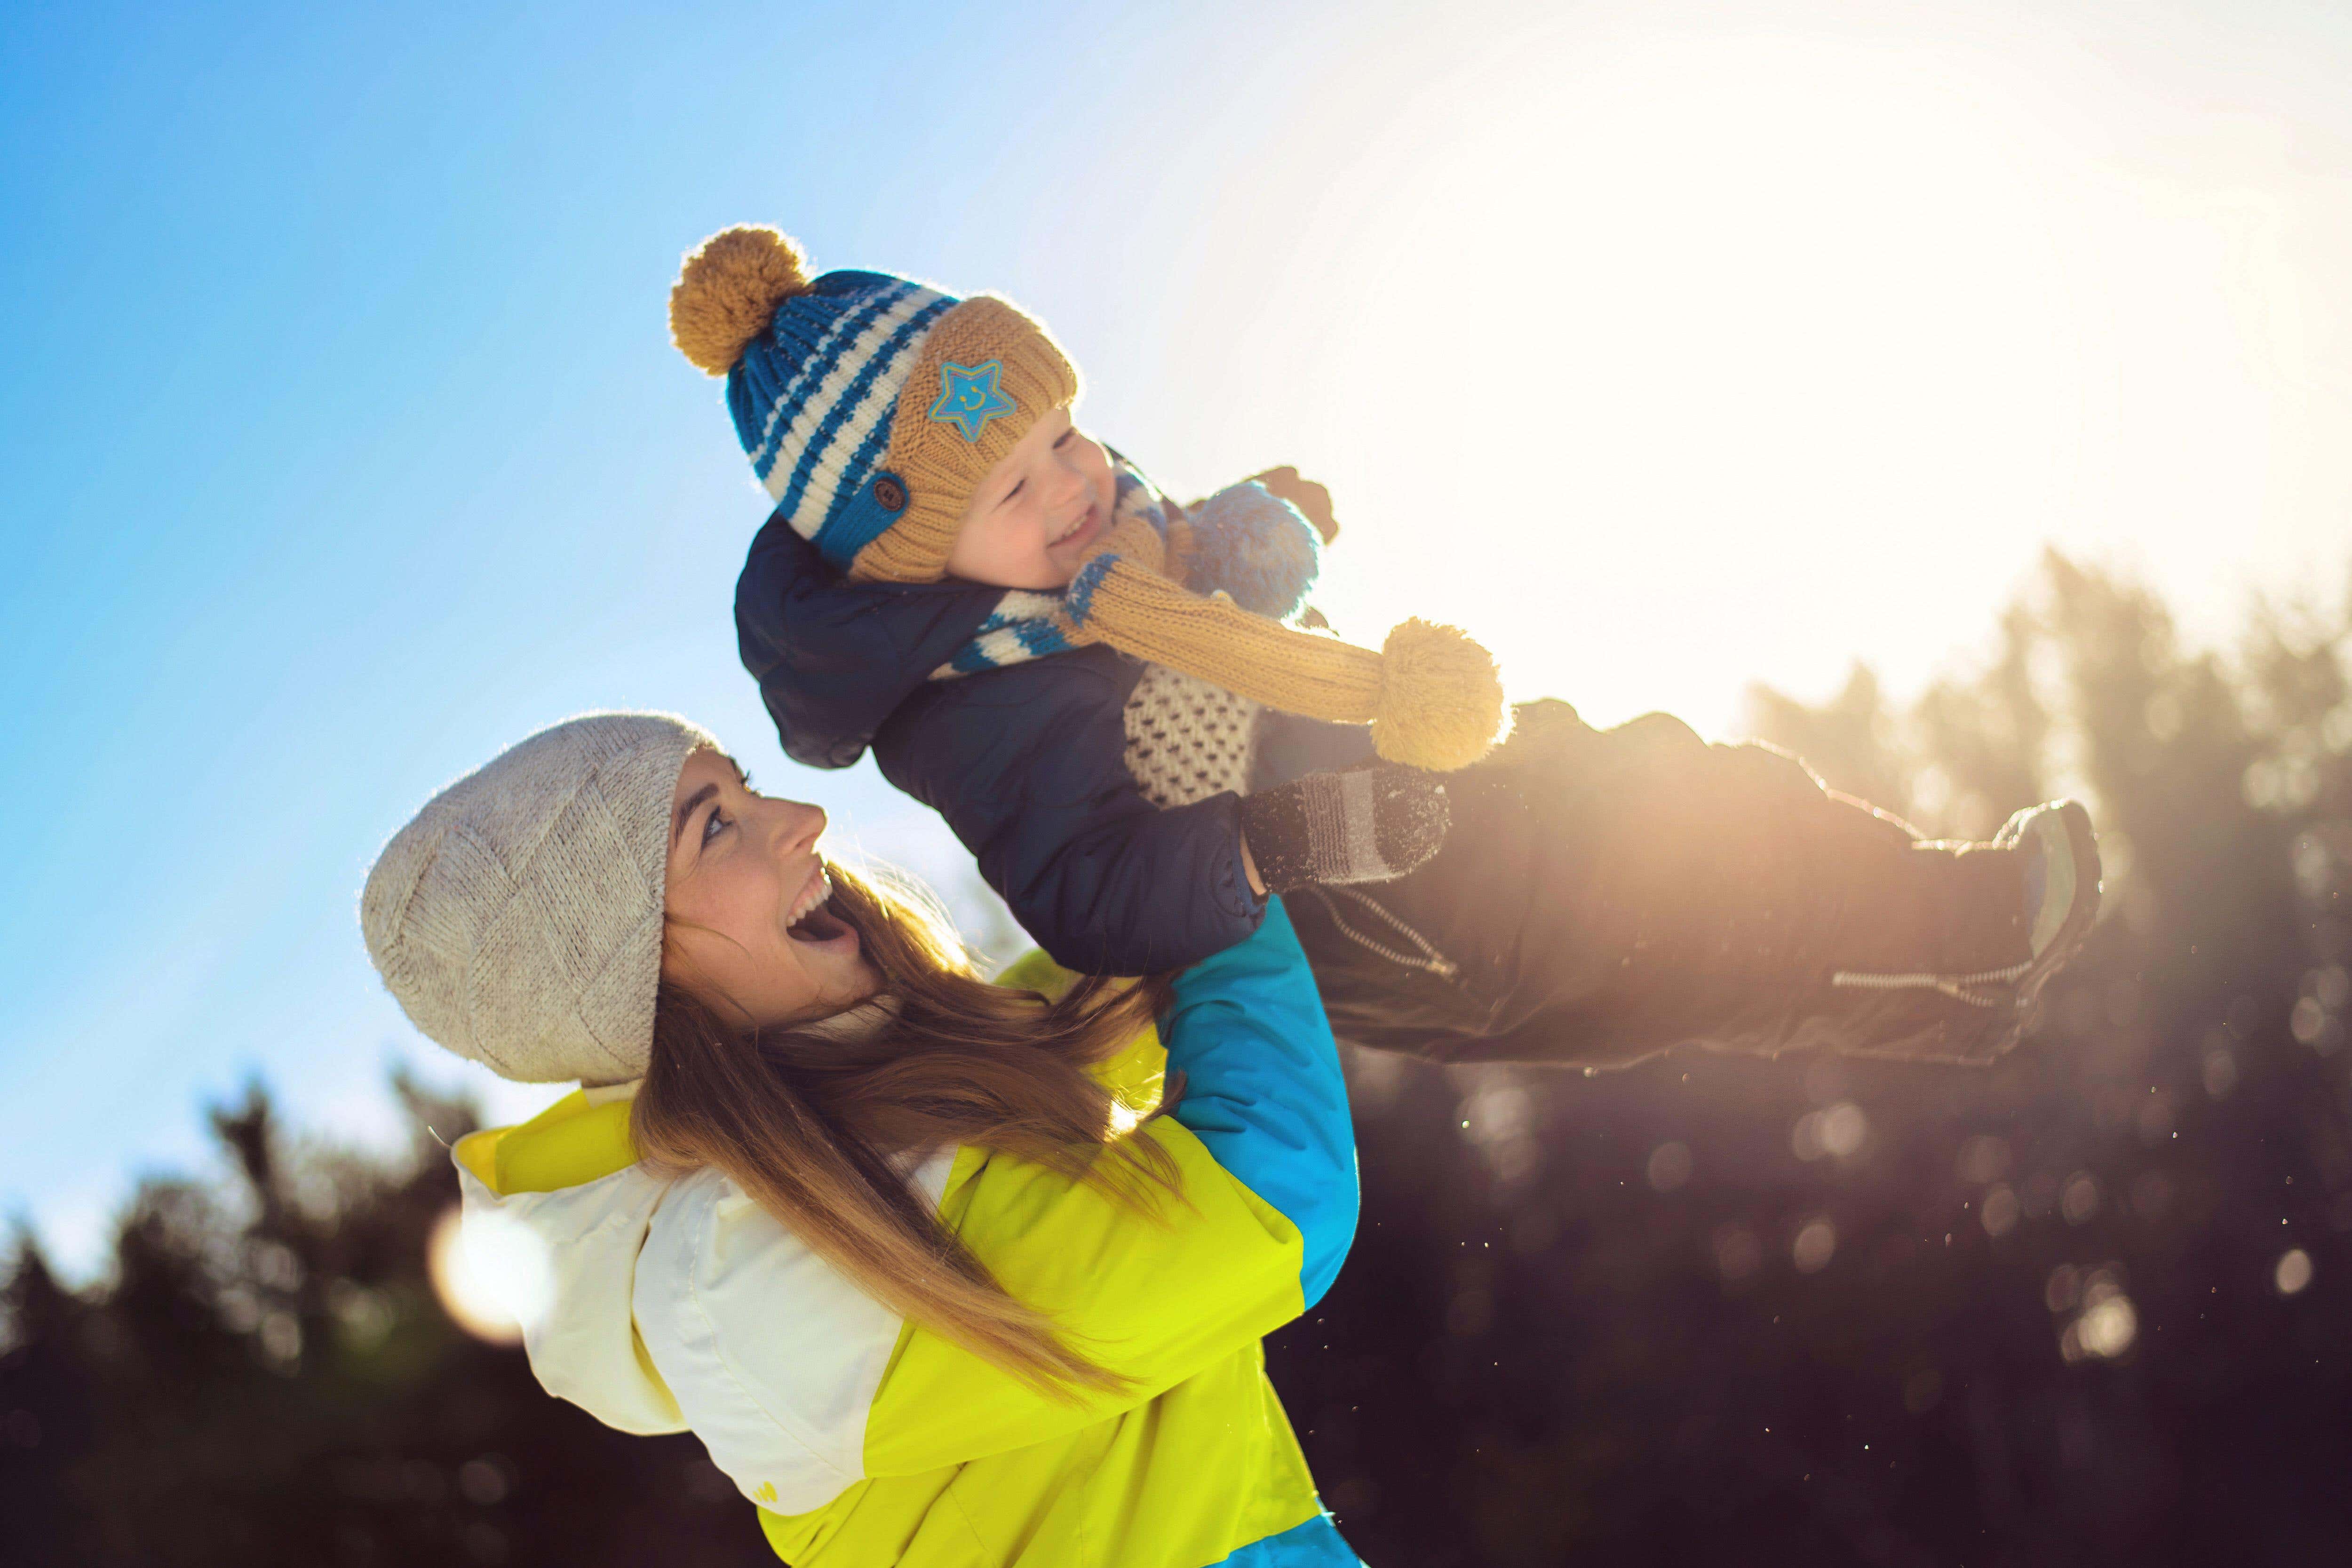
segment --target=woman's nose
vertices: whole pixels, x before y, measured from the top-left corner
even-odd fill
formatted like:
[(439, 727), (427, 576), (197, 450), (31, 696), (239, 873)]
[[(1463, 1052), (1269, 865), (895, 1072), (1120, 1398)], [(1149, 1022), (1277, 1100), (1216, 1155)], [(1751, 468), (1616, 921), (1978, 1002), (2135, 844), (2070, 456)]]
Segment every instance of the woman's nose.
[(818, 805), (786, 800), (775, 801), (776, 814), (774, 832), (776, 845), (780, 853), (792, 856), (808, 852), (821, 837), (827, 825), (826, 814)]

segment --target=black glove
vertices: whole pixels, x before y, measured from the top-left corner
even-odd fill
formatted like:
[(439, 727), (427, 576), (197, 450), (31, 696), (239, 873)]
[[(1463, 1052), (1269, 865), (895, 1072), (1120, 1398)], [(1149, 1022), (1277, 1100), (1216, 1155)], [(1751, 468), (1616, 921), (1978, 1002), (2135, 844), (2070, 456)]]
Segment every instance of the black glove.
[(1379, 764), (1339, 772), (1314, 773), (1244, 798), (1241, 812), (1244, 835), (1261, 877), (1270, 892), (1280, 893), (1305, 885), (1385, 881), (1412, 871), (1436, 853), (1451, 824), (1445, 787), (1436, 774), (1399, 765)]

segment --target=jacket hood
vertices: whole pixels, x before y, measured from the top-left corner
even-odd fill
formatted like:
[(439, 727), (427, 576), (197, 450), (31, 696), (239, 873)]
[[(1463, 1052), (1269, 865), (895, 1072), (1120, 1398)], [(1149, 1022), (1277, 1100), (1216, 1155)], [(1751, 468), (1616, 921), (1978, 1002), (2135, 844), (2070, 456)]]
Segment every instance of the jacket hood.
[(574, 1092), (528, 1123), (471, 1133), (453, 1148), (463, 1193), (465, 1241), (469, 1265), (493, 1275), (520, 1324), (531, 1368), (548, 1393), (580, 1405), (609, 1426), (635, 1434), (674, 1433), (687, 1426), (677, 1400), (655, 1368), (632, 1318), (638, 1262), (666, 1185), (636, 1166), (627, 1128), (632, 1084), (614, 1089)]
[(825, 561), (779, 513), (771, 517), (755, 539), (737, 586), (735, 608), (740, 658), (757, 681), (787, 754), (803, 764), (837, 769), (855, 764), (890, 714), (970, 641), (1006, 591), (953, 580), (920, 585), (855, 582)]
[[(865, 1477), (866, 1424), (904, 1322), (780, 1225), (720, 1172), (707, 1168), (668, 1181), (635, 1165), (628, 1122), (635, 1085), (576, 1092), (524, 1125), (473, 1134), (458, 1142), (467, 1262), (495, 1275), (520, 1322), (531, 1368), (543, 1388), (619, 1429), (641, 1435), (690, 1430), (749, 1500), (791, 1515), (821, 1507)], [(959, 1158), (951, 1145), (904, 1162), (913, 1196), (936, 1212)]]

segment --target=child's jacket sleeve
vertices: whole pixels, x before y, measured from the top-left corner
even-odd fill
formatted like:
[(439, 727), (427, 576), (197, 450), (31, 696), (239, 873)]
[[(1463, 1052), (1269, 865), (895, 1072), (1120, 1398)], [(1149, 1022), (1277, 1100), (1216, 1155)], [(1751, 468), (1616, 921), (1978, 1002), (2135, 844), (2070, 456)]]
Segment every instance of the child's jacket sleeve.
[(790, 756), (813, 766), (849, 767), (871, 746), (890, 782), (941, 813), (1027, 931), (1056, 960), (1082, 972), (1135, 974), (1182, 968), (1249, 936), (1263, 914), (1241, 863), (1238, 801), (1229, 795), (1161, 813), (1144, 796), (1125, 766), (1124, 703), (1138, 668), (1105, 648), (1074, 651), (961, 680), (930, 681), (994, 609), (1003, 591), (954, 583), (907, 585), (854, 583), (828, 566), (780, 513), (759, 531), (736, 587), (738, 646)]
[(993, 608), (1000, 593), (957, 583), (882, 586), (852, 583), (829, 567), (779, 511), (757, 534), (737, 584), (735, 611), (740, 658), (758, 684), (786, 754), (807, 765), (842, 769), (858, 761), (884, 721), (965, 644)]
[(1055, 961), (1082, 973), (1139, 974), (1186, 967), (1242, 941), (1257, 928), (1265, 905), (1250, 888), (1241, 857), (1240, 799), (1228, 794), (1164, 811), (1147, 799), (1126, 767), (1123, 710), (1131, 680), (1110, 651), (1090, 648), (932, 687), (913, 696), (876, 736), (876, 756), (890, 783), (940, 811), (1026, 931)]
[(1187, 973), (1166, 1024), (1167, 1068), (1186, 1077), (1176, 1110), (1141, 1131), (1170, 1153), (1181, 1173), (1183, 1202), (1165, 1204), (1160, 1221), (1024, 1161), (966, 1151), (941, 1205), (942, 1216), (1011, 1293), (1045, 1311), (1099, 1363), (1132, 1380), (1126, 1391), (1070, 1400), (1042, 1393), (921, 1328), (905, 1330), (875, 1397), (864, 1444), (869, 1476), (913, 1474), (1048, 1440), (1139, 1405), (1245, 1348), (1321, 1298), (1352, 1242), (1358, 1198), (1352, 1133), (1337, 1050), (1296, 937), (1277, 902), (1255, 937)]

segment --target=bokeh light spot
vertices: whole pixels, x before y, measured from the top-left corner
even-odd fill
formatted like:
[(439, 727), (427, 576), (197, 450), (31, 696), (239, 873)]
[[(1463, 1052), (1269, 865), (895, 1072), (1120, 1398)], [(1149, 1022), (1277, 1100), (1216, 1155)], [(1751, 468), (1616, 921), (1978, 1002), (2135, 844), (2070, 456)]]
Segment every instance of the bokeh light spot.
[(459, 1205), (452, 1205), (436, 1223), (427, 1241), (427, 1270), (439, 1302), (451, 1320), (467, 1332), (490, 1343), (509, 1345), (521, 1342), (525, 1324), (538, 1319), (553, 1301), (554, 1268), (545, 1241), (520, 1222), (497, 1214), (483, 1214), (467, 1224)]
[(2097, 1181), (2088, 1172), (2077, 1172), (2065, 1182), (2061, 1197), (2061, 1210), (2068, 1223), (2080, 1226), (2095, 1216), (2101, 1205), (2102, 1196)]
[(2016, 1226), (2021, 1215), (2021, 1205), (2014, 1193), (2004, 1184), (1989, 1188), (1982, 1201), (1979, 1217), (1987, 1234), (1995, 1237), (2005, 1236)]
[(1824, 1152), (1840, 1159), (1851, 1158), (1862, 1150), (1867, 1132), (1867, 1119), (1861, 1108), (1850, 1101), (1841, 1101), (1821, 1112), (1820, 1140)]
[(2007, 1141), (1996, 1136), (1980, 1134), (1970, 1138), (1962, 1144), (1957, 1161), (1957, 1172), (1962, 1180), (1978, 1184), (1988, 1184), (2000, 1179), (2009, 1169), (2010, 1154)]
[(2201, 1077), (2203, 1085), (2210, 1097), (2218, 1100), (2227, 1097), (2237, 1087), (2239, 1069), (2234, 1057), (2225, 1047), (2216, 1046), (2208, 1049), (2203, 1058)]
[(2313, 1265), (2309, 1255), (2300, 1247), (2287, 1251), (2278, 1259), (2273, 1275), (2274, 1287), (2282, 1296), (2294, 1296), (2308, 1287), (2313, 1276)]
[(1796, 1268), (1802, 1273), (1814, 1273), (1825, 1268), (1834, 1255), (1837, 1240), (1835, 1226), (1826, 1216), (1811, 1219), (1799, 1230), (1792, 1246), (1792, 1257)]
[(2043, 1298), (2048, 1310), (2054, 1314), (2070, 1310), (2079, 1300), (2081, 1285), (2079, 1271), (2073, 1264), (2061, 1264), (2053, 1269), (2045, 1281)]
[(2103, 1299), (2086, 1308), (2073, 1328), (2081, 1354), (2102, 1359), (2114, 1359), (2128, 1350), (2137, 1337), (2137, 1312), (2128, 1298), (2117, 1293)]

